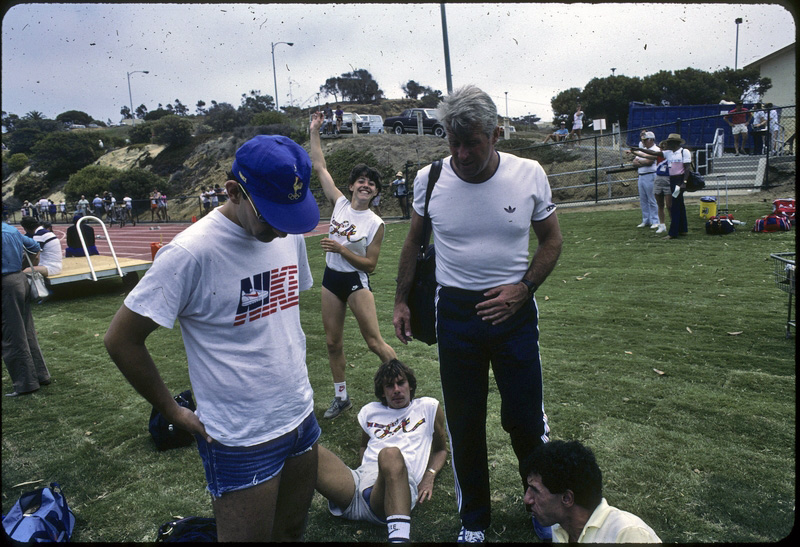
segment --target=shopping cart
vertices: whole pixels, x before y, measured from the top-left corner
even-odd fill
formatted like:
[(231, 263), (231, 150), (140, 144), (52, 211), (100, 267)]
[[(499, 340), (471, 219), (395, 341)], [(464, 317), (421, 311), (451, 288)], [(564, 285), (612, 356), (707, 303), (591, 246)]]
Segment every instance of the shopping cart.
[(790, 338), (790, 327), (796, 327), (796, 321), (792, 319), (792, 299), (795, 292), (795, 253), (790, 252), (784, 253), (775, 253), (770, 255), (773, 260), (773, 266), (775, 282), (780, 289), (789, 294), (788, 311), (786, 325), (786, 338)]

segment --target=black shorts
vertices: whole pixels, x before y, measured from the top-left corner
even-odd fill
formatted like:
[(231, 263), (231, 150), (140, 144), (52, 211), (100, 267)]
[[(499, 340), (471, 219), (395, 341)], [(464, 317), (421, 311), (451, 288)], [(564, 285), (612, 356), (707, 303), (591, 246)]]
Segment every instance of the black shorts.
[(326, 266), (323, 277), (322, 286), (329, 290), (343, 302), (347, 302), (348, 297), (357, 290), (364, 289), (371, 290), (369, 283), (369, 277), (366, 273), (358, 271), (354, 272), (342, 272), (334, 270)]

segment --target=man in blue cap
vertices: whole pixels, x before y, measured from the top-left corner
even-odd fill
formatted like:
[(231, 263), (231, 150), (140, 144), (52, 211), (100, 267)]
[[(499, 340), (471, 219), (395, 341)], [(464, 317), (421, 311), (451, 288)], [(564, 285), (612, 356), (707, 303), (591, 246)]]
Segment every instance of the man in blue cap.
[[(284, 136), (258, 135), (238, 149), (225, 186), (229, 199), (160, 249), (151, 268), (126, 299), (112, 321), (104, 340), (110, 356), (133, 387), (172, 423), (195, 434), (212, 501), (219, 541), (301, 541), (306, 517), (313, 494), (317, 467), (317, 440), (321, 432), (313, 413), (313, 394), (307, 374), (305, 337), (299, 321), (299, 292), (312, 286), (303, 234), (317, 227), (320, 213), (309, 187), (311, 165), (309, 156), (299, 145)], [(145, 345), (145, 338), (159, 326), (171, 328), (178, 319), (188, 359), (190, 381), (197, 403), (196, 413), (178, 405), (165, 385)]]

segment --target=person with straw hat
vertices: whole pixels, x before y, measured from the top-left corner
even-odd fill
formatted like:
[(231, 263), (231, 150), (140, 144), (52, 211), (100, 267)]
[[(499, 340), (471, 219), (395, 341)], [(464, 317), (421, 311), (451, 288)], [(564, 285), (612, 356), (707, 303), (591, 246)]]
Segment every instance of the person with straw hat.
[(398, 199), (400, 207), (401, 213), (403, 219), (410, 219), (410, 215), (408, 207), (408, 194), (406, 182), (402, 171), (397, 171), (395, 180), (391, 181), (394, 188), (394, 194)]

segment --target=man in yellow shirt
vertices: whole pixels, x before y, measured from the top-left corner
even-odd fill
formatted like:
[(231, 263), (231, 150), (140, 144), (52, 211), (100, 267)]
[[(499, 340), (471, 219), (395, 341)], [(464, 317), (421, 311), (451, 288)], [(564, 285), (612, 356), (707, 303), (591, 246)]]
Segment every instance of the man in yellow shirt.
[(591, 450), (577, 441), (552, 441), (541, 445), (521, 463), (521, 471), (526, 474), (528, 487), (524, 497), (525, 504), (531, 506), (533, 515), (542, 526), (552, 526), (553, 543), (661, 543), (659, 537), (642, 519), (632, 514), (610, 506), (602, 495), (602, 474)]

